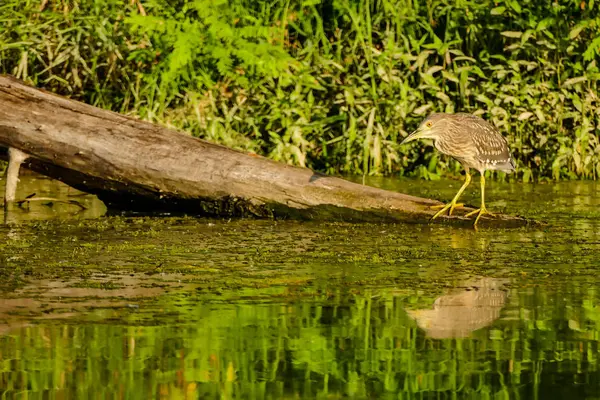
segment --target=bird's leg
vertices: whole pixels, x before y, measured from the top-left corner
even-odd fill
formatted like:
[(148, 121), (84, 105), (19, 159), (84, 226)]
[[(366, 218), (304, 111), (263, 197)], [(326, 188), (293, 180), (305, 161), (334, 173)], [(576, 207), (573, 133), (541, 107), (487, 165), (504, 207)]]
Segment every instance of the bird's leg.
[(443, 214), (447, 210), (449, 210), (448, 215), (451, 215), (453, 210), (457, 206), (457, 202), (459, 198), (471, 181), (471, 176), (469, 171), (467, 168), (465, 177), (465, 181), (451, 202), (447, 204), (436, 213), (431, 219), (432, 220)]
[(481, 179), (480, 177), (481, 187), (481, 204), (480, 208), (469, 213), (465, 215), (465, 217), (469, 217), (473, 215), (477, 214), (477, 216), (474, 223), (474, 226), (476, 226), (478, 221), (481, 216), (486, 214), (491, 216), (495, 216), (487, 210), (485, 206), (485, 178), (483, 173), (481, 173)]

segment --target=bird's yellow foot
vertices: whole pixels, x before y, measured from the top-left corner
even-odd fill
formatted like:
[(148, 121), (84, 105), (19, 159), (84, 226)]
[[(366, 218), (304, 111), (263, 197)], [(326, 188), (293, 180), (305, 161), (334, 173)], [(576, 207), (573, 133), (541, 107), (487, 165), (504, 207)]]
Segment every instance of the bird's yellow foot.
[[(443, 208), (447, 206), (445, 205), (441, 204), (443, 205), (438, 205), (430, 206), (430, 209), (435, 210), (443, 209)], [(457, 203), (453, 208), (453, 209), (457, 209), (464, 208), (464, 203)]]
[(482, 215), (488, 215), (492, 217), (495, 217), (495, 215), (488, 211), (484, 206), (480, 208), (466, 214), (465, 217), (469, 217), (474, 215), (477, 214), (477, 216), (474, 222), (474, 226), (476, 226), (479, 220)]
[(451, 202), (445, 205), (440, 205), (432, 206), (429, 208), (435, 209), (440, 208), (440, 210), (429, 220), (432, 220), (443, 214), (446, 211), (448, 211), (448, 215), (452, 215), (453, 210), (456, 208), (461, 208), (465, 205), (462, 203), (455, 203)]

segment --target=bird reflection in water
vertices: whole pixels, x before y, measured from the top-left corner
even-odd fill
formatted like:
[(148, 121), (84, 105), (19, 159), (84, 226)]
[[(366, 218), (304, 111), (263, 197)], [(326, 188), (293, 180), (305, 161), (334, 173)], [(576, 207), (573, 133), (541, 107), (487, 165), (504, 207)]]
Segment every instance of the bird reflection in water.
[(433, 304), (433, 309), (407, 310), (408, 314), (416, 321), (419, 328), (423, 329), (428, 337), (437, 339), (450, 338), (461, 338), (468, 337), (474, 331), (490, 325), (500, 317), (500, 313), (505, 304), (508, 295), (503, 286), (508, 281), (501, 279), (483, 278), (476, 281), (471, 281), (445, 295), (438, 297)]

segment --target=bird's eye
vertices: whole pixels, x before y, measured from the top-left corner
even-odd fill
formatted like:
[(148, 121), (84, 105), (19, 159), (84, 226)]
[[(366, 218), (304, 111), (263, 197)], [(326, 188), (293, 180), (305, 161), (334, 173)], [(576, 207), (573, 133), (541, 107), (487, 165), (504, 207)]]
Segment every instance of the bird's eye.
[(429, 129), (432, 125), (432, 122), (430, 121), (426, 123), (426, 125)]

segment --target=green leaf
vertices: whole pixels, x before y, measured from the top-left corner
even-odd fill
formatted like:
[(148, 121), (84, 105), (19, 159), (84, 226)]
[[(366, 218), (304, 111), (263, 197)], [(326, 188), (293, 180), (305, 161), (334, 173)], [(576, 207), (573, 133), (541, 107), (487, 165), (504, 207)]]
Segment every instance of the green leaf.
[(529, 119), (532, 115), (533, 117), (533, 113), (527, 111), (520, 114), (519, 115), (517, 119), (520, 120), (524, 120)]
[(591, 61), (598, 54), (600, 54), (600, 36), (598, 36), (592, 41), (586, 50), (583, 55), (585, 61)]
[(531, 169), (527, 168), (525, 168), (523, 172), (523, 178), (522, 178), (524, 183), (528, 183), (531, 179), (532, 173)]
[(569, 39), (572, 39), (570, 40), (576, 39), (584, 28), (584, 26), (576, 26), (576, 27), (572, 29), (569, 33)]
[(432, 75), (437, 72), (443, 69), (443, 67), (438, 65), (439, 66), (433, 66), (428, 69), (428, 70), (424, 73), (428, 75)]
[(546, 18), (541, 21), (538, 24), (536, 28), (537, 31), (541, 31), (545, 29), (552, 24), (556, 22), (555, 21), (554, 18)]
[(472, 71), (480, 77), (484, 79), (486, 78), (486, 76), (482, 70), (477, 66), (472, 66), (471, 68), (471, 72)]
[(459, 56), (454, 58), (454, 61), (461, 61), (465, 60), (473, 62), (474, 63), (478, 61), (475, 58), (467, 56)]
[(446, 79), (456, 83), (460, 82), (459, 81), (459, 80), (453, 72), (444, 70), (442, 72), (442, 76)]
[(417, 59), (415, 63), (415, 67), (419, 68), (423, 66), (425, 62), (428, 58), (431, 53), (432, 55), (432, 51), (422, 51), (417, 57)]
[(490, 13), (492, 15), (502, 15), (506, 9), (507, 8), (503, 6), (499, 6), (492, 9)]
[(502, 34), (501, 35), (508, 37), (515, 38), (519, 38), (521, 37), (523, 33), (518, 31), (504, 31), (500, 33)]
[(527, 29), (523, 34), (521, 38), (521, 44), (522, 44), (526, 43), (529, 38), (533, 36), (534, 38), (536, 33), (534, 30), (530, 29)]
[(577, 110), (577, 111), (582, 112), (583, 110), (583, 105), (580, 99), (576, 96), (574, 96), (572, 100), (573, 102), (573, 104)]
[(509, 1), (509, 5), (510, 5), (512, 9), (518, 13), (521, 13), (522, 10), (518, 0), (511, 0), (513, 1)]
[(432, 107), (432, 104), (427, 104), (422, 106), (421, 106), (413, 110), (413, 113), (417, 115), (423, 115), (428, 109)]
[(420, 74), (421, 77), (426, 84), (432, 87), (437, 88), (438, 86), (438, 84), (436, 80), (433, 76), (426, 74)]
[(449, 104), (451, 101), (450, 97), (446, 94), (443, 92), (437, 92), (435, 97), (443, 101), (444, 103)]
[(588, 79), (587, 78), (586, 76), (579, 76), (581, 77), (576, 77), (568, 79), (567, 80), (563, 82), (562, 86), (565, 87), (573, 85), (579, 83), (584, 82)]

